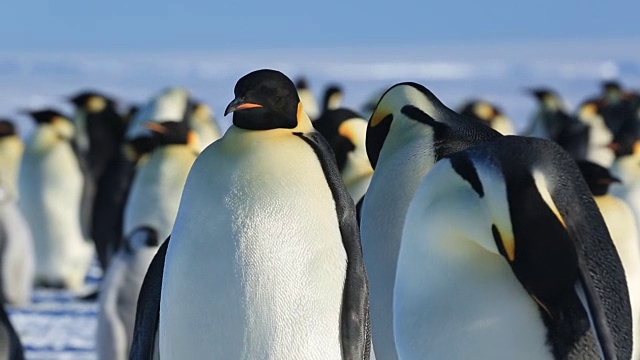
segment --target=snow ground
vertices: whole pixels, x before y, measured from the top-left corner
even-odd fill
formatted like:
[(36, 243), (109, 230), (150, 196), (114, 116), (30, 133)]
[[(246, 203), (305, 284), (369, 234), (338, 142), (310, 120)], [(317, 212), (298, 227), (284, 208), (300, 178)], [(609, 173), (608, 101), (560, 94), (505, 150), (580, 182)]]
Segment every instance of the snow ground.
[[(481, 97), (497, 102), (514, 122), (517, 130), (524, 128), (535, 103), (522, 91), (527, 87), (545, 85), (557, 89), (571, 105), (576, 106), (584, 98), (599, 92), (599, 84), (602, 79), (619, 78), (629, 87), (640, 88), (640, 39), (612, 41), (532, 44), (510, 44), (495, 46), (406, 47), (402, 48), (287, 50), (234, 53), (148, 53), (144, 54), (90, 53), (0, 53), (0, 115), (17, 119), (22, 130), (27, 133), (32, 124), (17, 112), (25, 108), (53, 106), (63, 110), (71, 110), (62, 98), (84, 88), (103, 90), (125, 105), (143, 101), (166, 86), (185, 86), (198, 98), (210, 104), (218, 116), (233, 97), (233, 86), (239, 77), (255, 69), (269, 67), (278, 69), (293, 77), (304, 74), (319, 97), (325, 84), (337, 82), (344, 86), (346, 106), (358, 109), (371, 94), (400, 81), (416, 81), (431, 89), (445, 104), (455, 108), (462, 100), (472, 97)], [(24, 309), (9, 309), (10, 315), (25, 344), (28, 359), (39, 360), (61, 359), (76, 360), (94, 359), (94, 336), (97, 307), (95, 303), (77, 301), (69, 292), (50, 290), (36, 290), (32, 305)], [(100, 275), (96, 268), (89, 277), (87, 287), (96, 287)], [(224, 129), (228, 124), (228, 119), (218, 117)]]

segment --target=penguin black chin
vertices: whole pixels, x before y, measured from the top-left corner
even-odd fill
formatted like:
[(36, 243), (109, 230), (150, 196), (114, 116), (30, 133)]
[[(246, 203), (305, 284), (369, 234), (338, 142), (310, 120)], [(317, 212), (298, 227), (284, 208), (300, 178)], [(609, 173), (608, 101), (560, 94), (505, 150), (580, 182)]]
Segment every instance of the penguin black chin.
[(280, 128), (291, 129), (295, 128), (297, 125), (297, 119), (287, 117), (282, 114), (275, 113), (263, 108), (251, 108), (235, 111), (233, 114), (233, 124), (238, 127), (247, 130), (268, 130)]

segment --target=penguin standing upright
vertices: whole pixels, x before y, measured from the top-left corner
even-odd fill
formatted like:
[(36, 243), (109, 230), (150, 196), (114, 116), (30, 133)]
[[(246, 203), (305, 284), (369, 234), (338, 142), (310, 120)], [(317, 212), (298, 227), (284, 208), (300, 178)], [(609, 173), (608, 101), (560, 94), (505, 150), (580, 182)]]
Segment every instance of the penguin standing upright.
[(517, 359), (521, 360), (564, 359), (630, 359), (632, 350), (631, 312), (624, 270), (605, 224), (573, 159), (556, 144), (542, 139), (508, 136), (475, 146), (440, 161), (421, 182), (407, 213), (398, 262), (394, 295), (394, 331), (400, 359)]
[(24, 150), (24, 146), (16, 131), (14, 124), (7, 120), (0, 120), (0, 239), (2, 239), (0, 249), (1, 253), (0, 262), (0, 282), (2, 286), (2, 294), (5, 302), (15, 306), (24, 306), (30, 302), (32, 292), (35, 266), (33, 242), (30, 230), (25, 218), (18, 208), (18, 177), (21, 158)]
[(38, 126), (27, 143), (21, 162), (19, 179), (20, 207), (32, 231), (36, 255), (36, 283), (48, 286), (64, 287), (75, 290), (82, 286), (93, 255), (93, 246), (82, 236), (80, 210), (82, 200), (83, 178), (78, 159), (72, 147), (71, 141), (74, 135), (73, 123), (59, 113), (50, 109), (31, 113)]
[(528, 92), (534, 96), (538, 103), (538, 107), (531, 121), (529, 128), (522, 135), (542, 138), (551, 140), (559, 144), (576, 159), (585, 159), (588, 150), (589, 142), (589, 127), (588, 125), (569, 115), (564, 102), (557, 93), (549, 89), (542, 88), (540, 89), (533, 89)]
[[(330, 149), (323, 138), (313, 128), (300, 103), (294, 84), (282, 73), (272, 70), (258, 70), (242, 77), (234, 88), (235, 98), (228, 106), (224, 114), (233, 113), (233, 124), (222, 138), (206, 149), (194, 163), (186, 183), (175, 224), (167, 246), (159, 310), (159, 358), (164, 359), (196, 359), (216, 357), (239, 359), (369, 359), (367, 282), (361, 255), (354, 204), (344, 187)], [(155, 292), (158, 288), (158, 267), (164, 263), (154, 259), (144, 283), (138, 308), (136, 332), (131, 358), (150, 359), (155, 342), (157, 298), (149, 298), (145, 291)]]
[(600, 112), (598, 103), (587, 101), (580, 106), (578, 112), (578, 119), (589, 127), (587, 151), (584, 160), (599, 164), (601, 166), (608, 168), (612, 165), (615, 159), (615, 153), (611, 146), (614, 137), (612, 132), (608, 129)]
[(212, 111), (205, 103), (195, 103), (188, 120), (188, 125), (190, 129), (194, 130), (200, 143), (200, 151), (221, 137), (221, 132), (213, 116)]
[(309, 87), (306, 79), (301, 77), (297, 80), (295, 85), (296, 87), (298, 96), (303, 106), (304, 110), (311, 120), (314, 121), (320, 116), (320, 110), (318, 106), (317, 101), (313, 93)]
[(18, 195), (18, 177), (20, 162), (24, 149), (24, 145), (17, 132), (14, 123), (5, 119), (0, 119), (0, 184), (7, 193), (6, 195), (12, 199), (17, 199)]
[(427, 88), (415, 83), (401, 83), (393, 86), (383, 95), (369, 121), (366, 140), (366, 152), (375, 171), (361, 207), (361, 232), (363, 253), (370, 283), (372, 339), (376, 356), (381, 359), (397, 359), (392, 322), (392, 308), (397, 256), (401, 246), (402, 231), (408, 206), (421, 179), (439, 159), (472, 145), (500, 137), (499, 133), (479, 122), (460, 115), (444, 105)]
[(463, 115), (472, 117), (484, 122), (490, 127), (504, 135), (514, 135), (515, 131), (511, 122), (502, 112), (499, 108), (488, 102), (480, 100), (473, 100), (467, 102), (460, 108), (459, 113)]
[(640, 355), (640, 247), (636, 219), (632, 210), (624, 201), (607, 193), (611, 184), (621, 182), (616, 178), (605, 168), (597, 164), (586, 161), (579, 161), (578, 165), (580, 169), (604, 219), (625, 271), (631, 304), (634, 340), (634, 346), (632, 359), (637, 359)]
[(185, 122), (171, 122), (157, 123), (153, 122), (148, 124), (157, 145), (137, 170), (126, 205), (123, 232), (127, 240), (111, 262), (102, 283), (99, 298), (99, 310), (96, 340), (98, 359), (110, 360), (127, 359), (130, 350), (134, 327), (136, 306), (140, 289), (147, 270), (162, 241), (169, 236), (177, 212), (181, 194), (190, 168), (198, 153), (199, 144), (189, 143), (189, 133)]
[(341, 87), (335, 84), (330, 84), (332, 85), (327, 86), (324, 93), (323, 102), (323, 106), (321, 115), (330, 110), (336, 110), (341, 108), (343, 97), (343, 93)]
[(611, 168), (611, 172), (616, 178), (620, 179), (621, 183), (612, 183), (610, 190), (611, 194), (625, 201), (633, 211), (636, 218), (636, 222), (640, 227), (640, 141), (636, 141), (631, 154), (622, 156), (616, 159)]
[(0, 282), (3, 301), (14, 306), (25, 306), (30, 303), (32, 294), (35, 271), (34, 246), (30, 228), (24, 216), (18, 207), (17, 200), (12, 198), (9, 191), (5, 191), (0, 183)]
[(361, 116), (348, 109), (340, 108), (342, 109), (327, 110), (323, 114), (313, 125), (325, 138), (334, 152), (338, 167), (341, 173), (342, 179), (348, 191), (355, 203), (358, 203), (365, 193), (370, 183), (373, 170), (367, 156), (365, 148), (365, 141), (367, 125), (367, 121), (361, 118)]

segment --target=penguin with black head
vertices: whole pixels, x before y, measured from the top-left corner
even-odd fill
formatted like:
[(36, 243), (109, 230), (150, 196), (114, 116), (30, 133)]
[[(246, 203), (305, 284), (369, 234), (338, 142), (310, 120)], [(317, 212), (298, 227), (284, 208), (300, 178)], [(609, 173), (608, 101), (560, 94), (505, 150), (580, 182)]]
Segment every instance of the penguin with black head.
[[(145, 359), (158, 352), (161, 359), (205, 358), (217, 355), (237, 359), (275, 358), (318, 359), (369, 359), (368, 290), (362, 257), (354, 204), (341, 181), (340, 174), (329, 146), (320, 134), (315, 131), (301, 104), (294, 83), (285, 75), (275, 70), (258, 70), (241, 77), (234, 90), (235, 97), (224, 113), (233, 113), (233, 124), (221, 139), (206, 148), (196, 160), (188, 177), (170, 239), (164, 243), (149, 269), (141, 292), (131, 357)], [(164, 261), (158, 259), (166, 253)]]

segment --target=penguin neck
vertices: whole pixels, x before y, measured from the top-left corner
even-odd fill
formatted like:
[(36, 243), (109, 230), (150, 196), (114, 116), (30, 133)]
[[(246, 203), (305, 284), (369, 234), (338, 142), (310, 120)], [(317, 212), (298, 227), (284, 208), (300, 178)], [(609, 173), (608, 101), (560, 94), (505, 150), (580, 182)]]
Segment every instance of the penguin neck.
[(434, 165), (436, 157), (433, 141), (433, 129), (427, 126), (415, 123), (415, 128), (408, 131), (398, 131), (403, 136), (394, 136), (392, 123), (389, 135), (382, 149), (370, 184), (363, 202), (361, 228), (363, 253), (369, 276), (371, 296), (371, 317), (372, 337), (376, 339), (374, 343), (377, 357), (388, 359), (397, 359), (396, 349), (393, 331), (393, 294), (396, 276), (396, 268), (405, 218), (409, 205), (422, 178)]
[(40, 125), (34, 132), (27, 145), (26, 150), (33, 153), (45, 153), (49, 150), (58, 145), (65, 144), (70, 145), (69, 142), (62, 138), (52, 125), (44, 124), (46, 125)]

